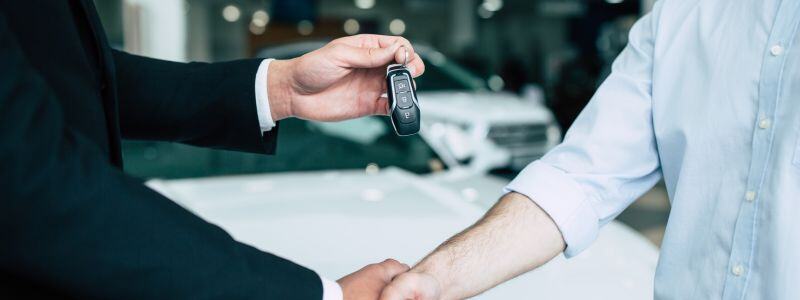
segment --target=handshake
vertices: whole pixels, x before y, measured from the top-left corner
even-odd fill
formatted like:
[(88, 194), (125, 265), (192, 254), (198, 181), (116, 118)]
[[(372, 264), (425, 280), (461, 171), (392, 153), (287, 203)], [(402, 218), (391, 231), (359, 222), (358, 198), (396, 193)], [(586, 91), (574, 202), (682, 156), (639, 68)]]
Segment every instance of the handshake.
[(410, 270), (409, 266), (392, 259), (388, 259), (383, 262), (369, 265), (353, 273), (342, 278), (337, 281), (341, 287), (345, 300), (355, 299), (359, 300), (363, 299), (400, 300), (410, 299), (419, 300), (437, 300), (441, 298), (440, 293), (441, 288), (438, 280), (431, 275)]
[[(385, 74), (386, 66), (392, 63), (404, 63), (412, 76), (416, 77), (424, 73), (424, 64), (409, 42), (405, 38), (375, 35), (357, 35), (334, 40), (322, 48), (294, 59), (273, 61), (269, 67), (267, 87), (271, 119), (277, 121), (291, 117), (322, 121), (339, 121), (371, 115), (388, 115)], [(391, 258), (383, 262), (369, 265), (338, 280), (345, 299), (438, 299), (439, 284), (431, 277), (416, 273), (407, 273), (410, 267)]]

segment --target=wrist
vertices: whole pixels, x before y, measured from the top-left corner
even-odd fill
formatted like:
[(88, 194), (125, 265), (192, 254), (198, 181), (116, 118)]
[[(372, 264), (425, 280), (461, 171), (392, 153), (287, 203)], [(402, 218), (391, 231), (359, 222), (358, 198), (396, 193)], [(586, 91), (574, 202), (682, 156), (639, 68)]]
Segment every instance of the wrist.
[(295, 94), (292, 82), (292, 60), (274, 60), (269, 65), (267, 77), (267, 92), (271, 116), (274, 122), (293, 116), (292, 109), (292, 103)]
[(435, 271), (436, 267), (429, 265), (424, 262), (410, 270), (409, 269), (409, 273), (416, 273), (422, 276), (430, 278), (435, 286), (435, 290), (438, 291), (439, 299), (461, 299), (465, 297), (459, 298), (457, 294), (457, 289), (444, 273), (442, 274)]

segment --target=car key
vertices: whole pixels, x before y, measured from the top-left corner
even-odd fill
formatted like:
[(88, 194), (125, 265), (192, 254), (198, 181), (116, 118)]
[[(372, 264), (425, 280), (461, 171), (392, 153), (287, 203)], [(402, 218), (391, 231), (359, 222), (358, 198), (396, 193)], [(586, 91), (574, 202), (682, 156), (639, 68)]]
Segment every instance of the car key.
[(388, 90), (387, 95), (390, 107), (389, 112), (394, 129), (398, 135), (403, 136), (416, 134), (420, 129), (420, 111), (416, 92), (416, 88), (410, 72), (406, 67), (408, 60), (408, 53), (406, 49), (405, 56), (405, 60), (403, 64), (392, 64), (387, 67), (386, 79)]

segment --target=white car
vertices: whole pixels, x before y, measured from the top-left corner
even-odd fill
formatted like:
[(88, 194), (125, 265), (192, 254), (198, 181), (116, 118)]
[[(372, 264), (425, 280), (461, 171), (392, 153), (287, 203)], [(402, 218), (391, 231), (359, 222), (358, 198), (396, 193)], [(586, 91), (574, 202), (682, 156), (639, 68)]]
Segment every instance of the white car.
[[(487, 87), (486, 81), (474, 75), (433, 48), (422, 45), (415, 45), (415, 49), (426, 63), (426, 74), (416, 80), (422, 116), (422, 124), (421, 133), (441, 152), (442, 158), (449, 165), (461, 164), (482, 172), (505, 168), (518, 171), (532, 161), (540, 157), (550, 149), (560, 142), (561, 135), (560, 130), (551, 112), (538, 101), (526, 101), (511, 93), (490, 91)], [(322, 47), (325, 43), (320, 41), (309, 41), (289, 44), (267, 48), (258, 53), (258, 57), (273, 58), (293, 58)]]
[[(445, 239), (477, 220), (499, 197), (507, 180), (459, 166), (451, 167), (441, 162), (439, 153), (420, 136), (399, 137), (395, 135), (387, 118), (372, 117), (336, 123), (320, 123), (294, 119), (282, 121), (282, 136), (276, 157), (248, 156), (244, 161), (278, 173), (169, 180), (149, 180), (148, 185), (207, 220), (224, 228), (236, 239), (309, 267), (330, 278), (338, 278), (371, 263), (390, 257), (412, 264)], [(482, 299), (644, 299), (652, 297), (657, 250), (648, 240), (625, 225), (613, 221), (605, 227), (594, 246), (574, 259), (566, 260), (560, 257), (540, 269), (512, 280), (478, 297)]]

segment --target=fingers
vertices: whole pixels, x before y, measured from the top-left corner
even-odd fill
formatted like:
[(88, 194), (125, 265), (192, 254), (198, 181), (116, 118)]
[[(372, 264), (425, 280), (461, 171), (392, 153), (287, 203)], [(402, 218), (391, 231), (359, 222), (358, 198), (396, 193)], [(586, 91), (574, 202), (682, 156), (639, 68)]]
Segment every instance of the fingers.
[[(365, 106), (366, 110), (364, 113), (372, 115), (384, 115), (384, 116), (389, 114), (389, 102), (387, 92), (387, 85), (385, 80), (380, 80), (376, 82), (375, 90), (376, 89), (382, 92), (377, 98), (373, 99), (367, 99), (366, 98), (367, 102)], [(375, 69), (374, 74), (370, 74), (370, 77), (379, 78), (383, 78), (384, 74), (384, 71), (379, 69)]]
[(413, 60), (410, 57), (407, 67), (411, 73), (414, 78), (418, 77), (423, 74), (425, 70), (425, 66), (421, 58), (418, 53), (417, 55), (415, 52)]
[(434, 281), (430, 275), (419, 273), (408, 273), (404, 273), (396, 278), (382, 290), (380, 300), (404, 300), (408, 299), (421, 300), (437, 300), (440, 296), (438, 285), (438, 283)]
[[(390, 42), (395, 43), (400, 45), (395, 53), (395, 57), (394, 62), (400, 64), (406, 63), (413, 77), (417, 77), (424, 72), (424, 63), (419, 55), (408, 40), (402, 37), (383, 36), (379, 36), (383, 41), (378, 44), (390, 46), (392, 44), (384, 44)], [(408, 59), (406, 62), (406, 52)]]
[(382, 96), (375, 101), (374, 104), (371, 114), (376, 115), (388, 115), (389, 111), (388, 98), (384, 96)]
[(407, 287), (403, 286), (398, 283), (393, 282), (386, 286), (381, 293), (379, 300), (402, 300), (413, 299), (413, 293)]
[(417, 55), (411, 45), (407, 40), (403, 39), (403, 41), (397, 43), (399, 44), (397, 51), (395, 51), (394, 62), (400, 64), (406, 63), (409, 64), (414, 61)]
[(335, 58), (342, 62), (341, 67), (350, 68), (375, 68), (384, 66), (390, 63), (394, 60), (396, 51), (400, 46), (397, 44), (385, 48), (361, 47), (356, 47), (345, 44), (334, 44), (329, 47), (331, 52), (331, 57)]
[(385, 281), (388, 282), (392, 280), (396, 276), (406, 272), (411, 268), (407, 265), (399, 262), (393, 259), (388, 259), (378, 264), (383, 267)]
[(379, 300), (398, 300), (415, 299), (414, 295), (415, 295), (414, 287), (409, 280), (405, 280), (404, 278), (408, 278), (408, 276), (399, 277), (393, 281), (383, 289), (380, 296)]
[[(337, 48), (334, 54), (341, 54), (343, 59), (349, 67), (356, 68), (370, 68), (381, 67), (392, 63), (407, 63), (411, 72), (414, 77), (421, 75), (424, 71), (425, 66), (422, 60), (408, 40), (402, 37), (393, 36), (363, 34), (337, 39), (330, 43), (333, 48)], [(342, 51), (352, 51), (352, 53), (339, 53)], [(406, 62), (406, 52), (408, 56), (408, 61)]]
[[(368, 48), (386, 48), (396, 44), (399, 44), (408, 48), (409, 50), (409, 59), (411, 59), (413, 54), (415, 53), (412, 45), (408, 40), (400, 36), (393, 36), (369, 34), (361, 34), (337, 39), (330, 43), (344, 43), (355, 47)], [(398, 61), (398, 63), (402, 63), (402, 61)], [(403, 57), (399, 58), (403, 60)]]

